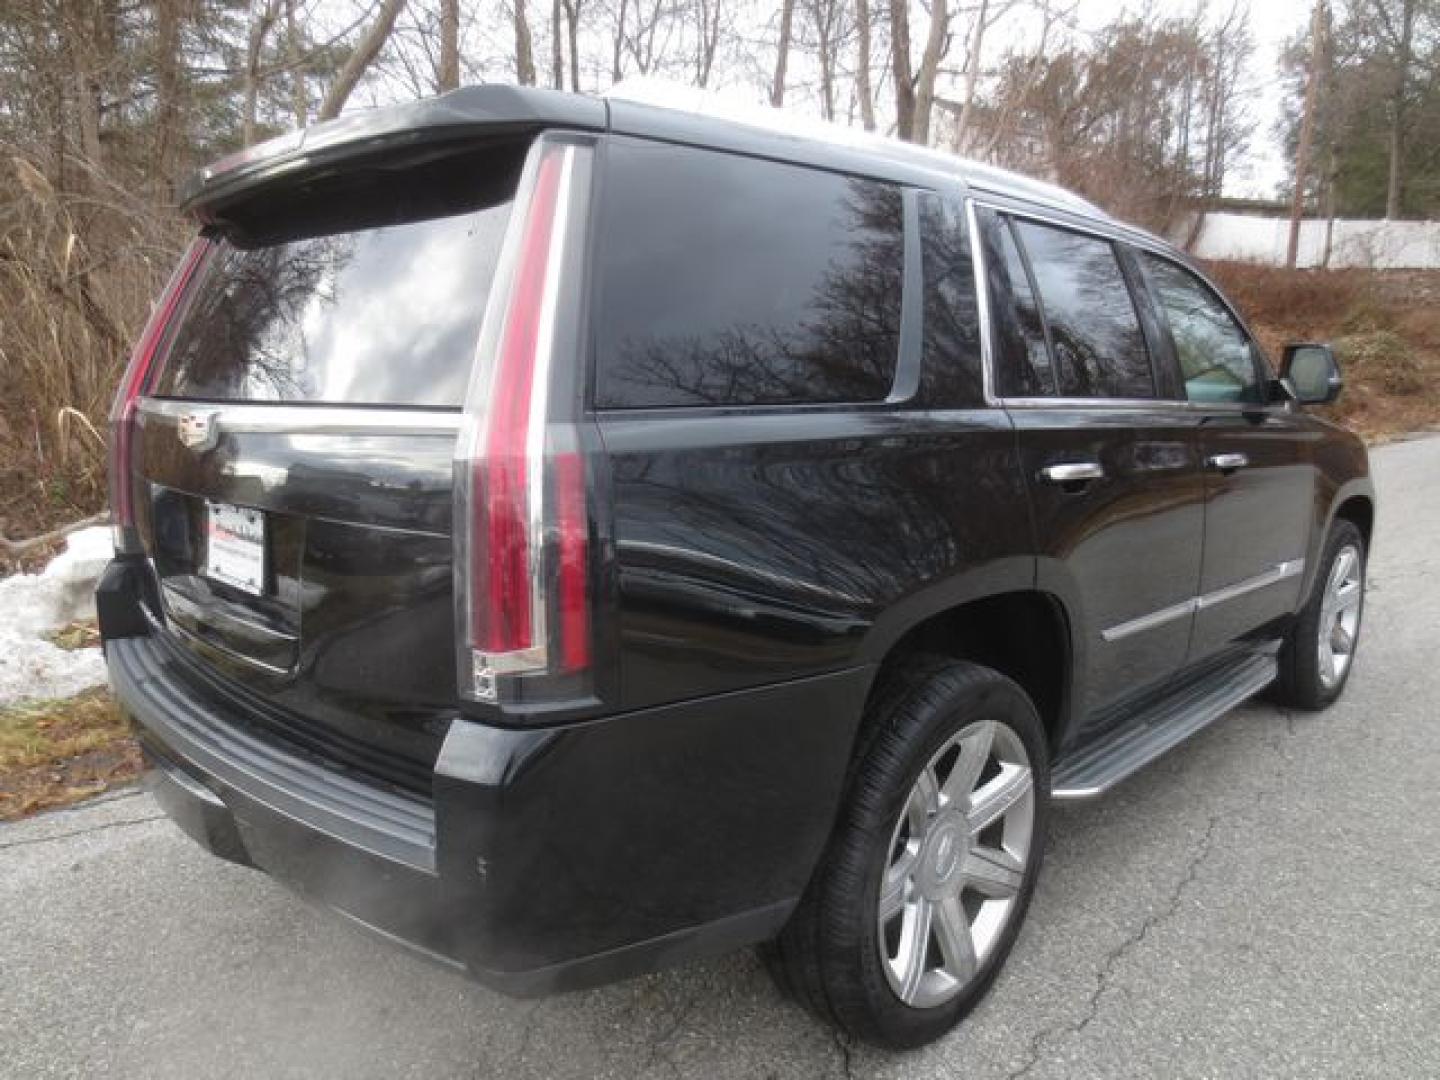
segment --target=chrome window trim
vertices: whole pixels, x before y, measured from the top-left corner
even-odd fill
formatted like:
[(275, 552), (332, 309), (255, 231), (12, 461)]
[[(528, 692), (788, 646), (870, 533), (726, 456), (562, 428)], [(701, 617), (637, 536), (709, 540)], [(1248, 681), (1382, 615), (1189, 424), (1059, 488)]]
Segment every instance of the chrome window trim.
[(177, 422), (184, 415), (204, 411), (219, 430), (235, 433), (386, 435), (455, 435), (462, 421), (459, 412), (376, 406), (350, 406), (237, 403), (145, 397), (138, 402), (138, 410), (142, 416)]
[(1299, 558), (1282, 562), (1254, 576), (1115, 625), (1102, 631), (1102, 637), (1105, 642), (1112, 643), (1194, 613), (1204, 610), (1302, 574), (1307, 560)]
[(993, 350), (993, 320), (989, 290), (988, 271), (977, 211), (977, 201), (972, 197), (966, 197), (966, 214), (977, 293), (977, 300), (981, 339), (982, 375), (982, 395), (986, 405), (1004, 407), (1005, 401), (996, 395), (993, 371), (995, 362)]

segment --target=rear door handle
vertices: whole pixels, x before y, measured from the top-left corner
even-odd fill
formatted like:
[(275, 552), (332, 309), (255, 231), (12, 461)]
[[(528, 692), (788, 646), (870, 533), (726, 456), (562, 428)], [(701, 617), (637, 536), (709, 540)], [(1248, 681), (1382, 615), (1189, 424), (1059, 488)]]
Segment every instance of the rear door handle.
[(1077, 462), (1050, 465), (1041, 469), (1039, 475), (1044, 482), (1055, 484), (1067, 484), (1102, 479), (1105, 474), (1103, 466), (1095, 462)]
[(1223, 453), (1213, 455), (1207, 458), (1207, 463), (1211, 468), (1224, 472), (1236, 470), (1244, 467), (1249, 464), (1247, 455), (1243, 453)]

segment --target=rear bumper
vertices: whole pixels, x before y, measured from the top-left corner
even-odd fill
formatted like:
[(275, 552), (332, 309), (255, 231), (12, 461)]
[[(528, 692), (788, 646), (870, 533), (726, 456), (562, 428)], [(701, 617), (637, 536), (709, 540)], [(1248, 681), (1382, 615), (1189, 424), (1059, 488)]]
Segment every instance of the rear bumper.
[(379, 932), (509, 993), (529, 995), (598, 984), (685, 959), (722, 952), (773, 936), (788, 918), (829, 835), (869, 670), (854, 670), (555, 728), (513, 731), (455, 718), (437, 761), (431, 799), (400, 792), (273, 743), (192, 691), (164, 636), (132, 616), (144, 566), (117, 561), (102, 581), (99, 607), (112, 683), (155, 767), (152, 783), (157, 799), (182, 829), (218, 856), (261, 868), (307, 896)]

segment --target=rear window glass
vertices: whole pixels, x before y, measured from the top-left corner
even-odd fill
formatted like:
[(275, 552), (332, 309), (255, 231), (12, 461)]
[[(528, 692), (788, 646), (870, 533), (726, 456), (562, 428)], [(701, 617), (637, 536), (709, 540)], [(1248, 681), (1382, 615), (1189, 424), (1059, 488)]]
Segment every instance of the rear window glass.
[(607, 147), (598, 243), (599, 298), (596, 306), (597, 402), (601, 407), (733, 406), (882, 400), (891, 390), (897, 365), (903, 269), (903, 204), (899, 188), (884, 183), (724, 154), (616, 139)]
[(244, 248), (220, 239), (169, 343), (165, 365), (154, 391), (157, 396), (224, 401), (402, 405), (454, 407), (463, 403), (489, 288), (499, 253), (510, 205), (506, 203), (464, 213)]

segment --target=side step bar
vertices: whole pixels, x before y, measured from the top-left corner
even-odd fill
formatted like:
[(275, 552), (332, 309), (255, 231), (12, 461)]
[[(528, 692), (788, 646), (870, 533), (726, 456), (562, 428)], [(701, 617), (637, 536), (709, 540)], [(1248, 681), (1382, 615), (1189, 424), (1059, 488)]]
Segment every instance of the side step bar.
[(1278, 673), (1277, 658), (1267, 653), (1246, 653), (1235, 661), (1181, 687), (1120, 727), (1059, 761), (1052, 772), (1052, 799), (1079, 800), (1097, 796), (1215, 721), (1269, 685)]

